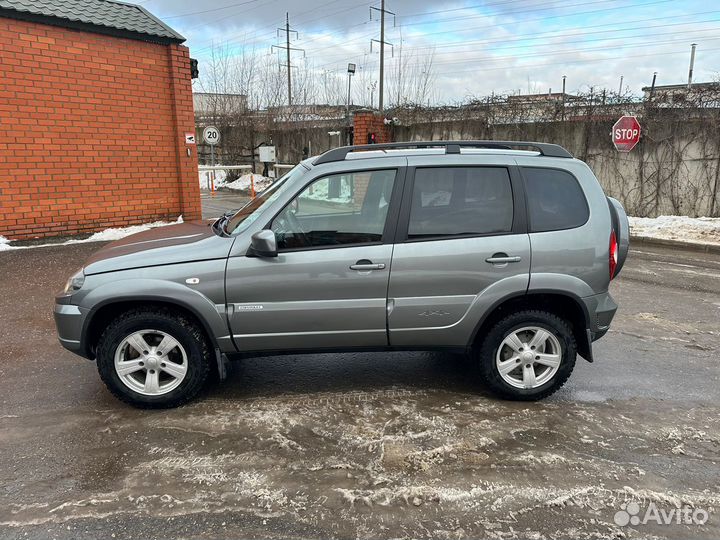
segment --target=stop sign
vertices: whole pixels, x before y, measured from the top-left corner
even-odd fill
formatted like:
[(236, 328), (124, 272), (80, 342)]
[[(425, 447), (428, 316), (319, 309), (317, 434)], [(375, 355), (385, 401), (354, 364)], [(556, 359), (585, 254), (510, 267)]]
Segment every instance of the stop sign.
[(641, 127), (635, 116), (623, 116), (615, 123), (612, 129), (612, 141), (616, 149), (621, 152), (630, 152), (640, 140)]

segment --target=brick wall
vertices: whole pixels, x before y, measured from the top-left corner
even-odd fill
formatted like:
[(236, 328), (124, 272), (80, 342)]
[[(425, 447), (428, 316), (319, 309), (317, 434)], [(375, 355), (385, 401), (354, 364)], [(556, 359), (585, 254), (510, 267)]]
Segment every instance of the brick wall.
[(354, 127), (353, 134), (353, 141), (355, 145), (363, 145), (367, 144), (367, 139), (368, 133), (376, 133), (376, 143), (382, 143), (391, 142), (390, 131), (384, 122), (384, 117), (376, 114), (370, 111), (364, 111), (360, 110), (355, 112), (353, 116), (353, 123)]
[(185, 145), (184, 132), (194, 132), (194, 125), (188, 49), (179, 45), (168, 46), (0, 18), (0, 199), (0, 236), (17, 239), (80, 233), (162, 219), (174, 219), (182, 213), (186, 220), (201, 218), (195, 145)]
[[(376, 144), (391, 142), (390, 132), (384, 121), (384, 116), (375, 114), (371, 111), (358, 110), (353, 114), (353, 141), (354, 145), (366, 145), (368, 133), (376, 133)], [(364, 179), (361, 175), (356, 175), (354, 185), (356, 199), (360, 201), (364, 200), (370, 178), (368, 174)]]

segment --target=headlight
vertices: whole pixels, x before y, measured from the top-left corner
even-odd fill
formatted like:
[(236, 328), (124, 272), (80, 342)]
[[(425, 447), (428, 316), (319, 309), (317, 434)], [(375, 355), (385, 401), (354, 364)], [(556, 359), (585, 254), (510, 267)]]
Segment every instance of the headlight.
[(82, 269), (81, 269), (68, 280), (64, 290), (65, 293), (70, 293), (79, 290), (83, 286), (85, 279), (84, 273)]

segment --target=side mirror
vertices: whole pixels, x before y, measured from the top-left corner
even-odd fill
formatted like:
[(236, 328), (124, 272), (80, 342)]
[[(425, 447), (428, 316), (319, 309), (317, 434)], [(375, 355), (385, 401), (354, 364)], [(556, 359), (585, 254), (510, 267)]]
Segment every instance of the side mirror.
[(251, 244), (247, 254), (248, 256), (269, 257), (278, 257), (277, 243), (274, 231), (265, 229), (254, 233), (251, 238)]

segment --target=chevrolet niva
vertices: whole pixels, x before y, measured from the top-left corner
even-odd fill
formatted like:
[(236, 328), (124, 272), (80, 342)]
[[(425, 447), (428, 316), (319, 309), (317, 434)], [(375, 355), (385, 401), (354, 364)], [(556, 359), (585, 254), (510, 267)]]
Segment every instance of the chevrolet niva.
[(106, 245), (90, 258), (56, 298), (54, 314), (61, 345), (97, 363), (100, 376), (115, 397), (139, 407), (173, 407), (193, 399), (214, 371), (223, 378), (227, 360), (249, 355), (360, 350), (459, 350), (473, 356), (488, 387), (502, 398), (538, 401), (562, 387), (574, 368), (577, 354), (592, 362), (592, 342), (606, 334), (617, 307), (607, 289), (624, 264), (629, 245), (628, 218), (619, 202), (606, 196), (591, 169), (560, 146), (542, 143), (487, 141), (432, 141), (337, 148), (302, 162), (241, 209), (211, 221), (190, 222), (149, 230)]

